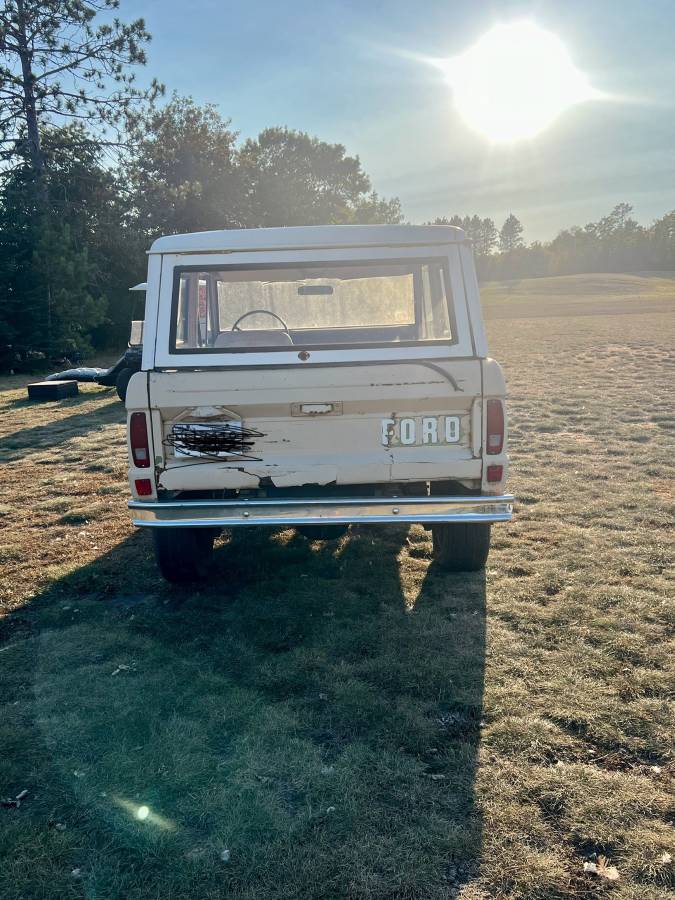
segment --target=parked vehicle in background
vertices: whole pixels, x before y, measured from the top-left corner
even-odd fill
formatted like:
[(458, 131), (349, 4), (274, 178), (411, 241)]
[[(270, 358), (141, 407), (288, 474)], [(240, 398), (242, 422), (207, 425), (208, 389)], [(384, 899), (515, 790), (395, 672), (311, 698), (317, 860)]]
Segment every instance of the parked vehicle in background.
[(166, 578), (177, 583), (205, 576), (215, 536), (220, 529), (254, 525), (296, 526), (312, 537), (329, 537), (351, 523), (419, 522), (432, 530), (435, 557), (447, 570), (480, 570), (488, 557), (491, 523), (511, 520), (512, 496), (503, 493), (508, 470), (504, 378), (499, 364), (488, 357), (472, 253), (463, 230), (448, 226), (321, 226), (208, 232), (159, 238), (150, 249), (141, 371), (131, 377), (126, 395), (133, 524), (153, 530), (159, 567)]
[[(73, 380), (79, 382), (94, 382), (104, 386), (115, 387), (119, 398), (124, 402), (126, 398), (126, 392), (129, 380), (133, 374), (141, 370), (142, 352), (143, 320), (132, 320), (128, 348), (112, 367), (107, 368), (84, 366), (78, 363), (75, 367), (69, 359), (61, 359), (62, 364), (67, 364), (70, 368), (48, 375), (45, 381), (52, 381)], [(142, 283), (130, 288), (131, 292), (145, 292), (146, 284)]]
[[(141, 369), (143, 337), (143, 329), (144, 323), (143, 319), (132, 320), (128, 348), (123, 355), (112, 367), (96, 377), (97, 383), (106, 386), (114, 386), (120, 399), (124, 402), (126, 398), (126, 394), (129, 381), (132, 375)], [(145, 294), (147, 283), (139, 283), (128, 290)]]

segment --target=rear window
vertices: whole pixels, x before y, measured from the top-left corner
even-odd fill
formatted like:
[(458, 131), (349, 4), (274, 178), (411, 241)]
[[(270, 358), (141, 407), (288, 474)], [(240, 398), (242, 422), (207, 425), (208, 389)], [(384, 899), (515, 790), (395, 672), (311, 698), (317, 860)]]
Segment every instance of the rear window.
[(288, 348), (293, 345), (319, 347), (428, 342), (454, 343), (453, 318), (448, 276), (442, 259), (426, 260), (385, 260), (319, 264), (265, 265), (250, 267), (176, 268), (174, 279), (171, 336), (171, 352), (221, 352)]

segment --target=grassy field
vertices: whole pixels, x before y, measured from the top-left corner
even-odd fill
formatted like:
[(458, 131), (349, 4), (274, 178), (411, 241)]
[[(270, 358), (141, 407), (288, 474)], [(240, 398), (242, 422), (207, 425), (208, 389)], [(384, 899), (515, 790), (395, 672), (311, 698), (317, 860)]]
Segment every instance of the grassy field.
[(673, 709), (675, 682), (673, 543), (675, 280), (644, 276), (594, 276), (487, 285), (484, 294), (492, 354), (504, 363), (510, 390), (512, 483), (519, 500), (513, 524), (496, 527), (487, 572), (471, 576), (444, 575), (432, 565), (430, 537), (422, 528), (353, 529), (338, 542), (308, 542), (293, 531), (250, 531), (219, 543), (212, 583), (191, 592), (167, 587), (155, 573), (149, 538), (127, 524), (123, 408), (109, 391), (85, 386), (79, 398), (55, 404), (27, 404), (21, 378), (2, 382), (2, 617), (0, 621), (0, 797), (11, 799), (27, 791), (19, 806), (0, 806), (0, 895), (4, 900), (196, 898), (521, 898), (612, 897), (644, 900), (671, 897), (675, 885)]
[(643, 314), (647, 312), (660, 313), (675, 299), (675, 273), (638, 274), (596, 274), (538, 278), (486, 283), (481, 290), (482, 301), (487, 317), (498, 318), (512, 318), (522, 316), (529, 318), (576, 315), (581, 316)]

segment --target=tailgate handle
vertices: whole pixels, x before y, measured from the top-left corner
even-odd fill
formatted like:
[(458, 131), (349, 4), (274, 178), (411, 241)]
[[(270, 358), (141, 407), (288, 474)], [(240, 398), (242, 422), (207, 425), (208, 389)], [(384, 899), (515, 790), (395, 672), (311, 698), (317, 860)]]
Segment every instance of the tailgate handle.
[(291, 405), (291, 414), (294, 416), (311, 416), (340, 415), (342, 412), (342, 402), (324, 402), (322, 403), (295, 403)]

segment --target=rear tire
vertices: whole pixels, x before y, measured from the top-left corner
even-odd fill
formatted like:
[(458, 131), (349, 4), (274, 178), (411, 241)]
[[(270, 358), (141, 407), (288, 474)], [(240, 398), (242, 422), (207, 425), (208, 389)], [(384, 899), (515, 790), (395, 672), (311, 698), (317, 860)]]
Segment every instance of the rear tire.
[(445, 523), (432, 526), (434, 560), (447, 571), (460, 572), (468, 572), (477, 571), (484, 568), (489, 553), (490, 543), (490, 523), (476, 523), (454, 524)]
[(209, 528), (171, 527), (153, 529), (156, 560), (161, 573), (166, 580), (172, 583), (185, 583), (201, 580), (206, 577), (213, 549), (216, 532)]
[(126, 399), (126, 395), (129, 381), (134, 373), (133, 369), (126, 367), (118, 373), (115, 383), (116, 391), (120, 400), (124, 403)]

